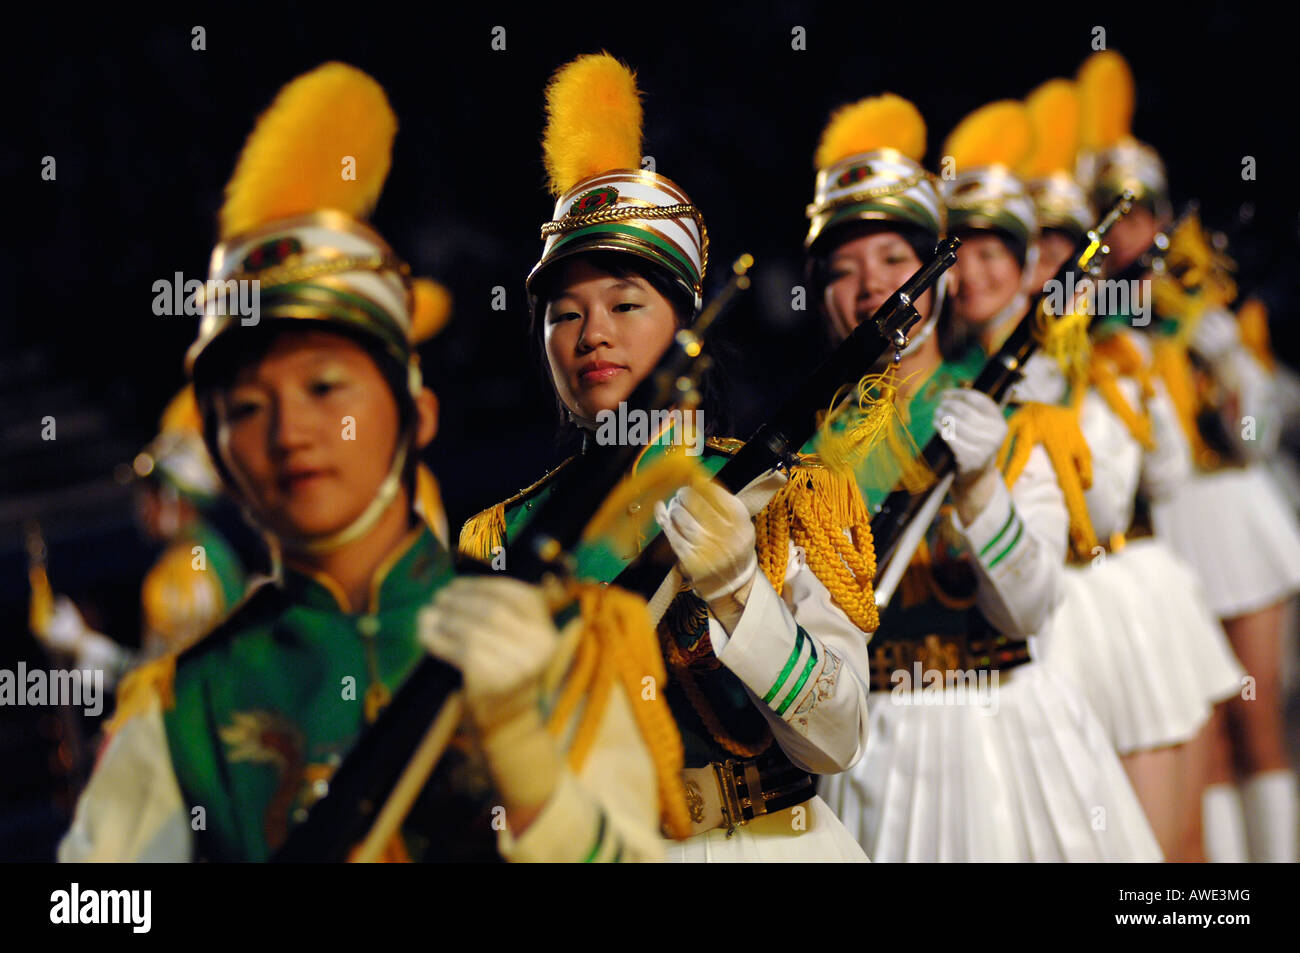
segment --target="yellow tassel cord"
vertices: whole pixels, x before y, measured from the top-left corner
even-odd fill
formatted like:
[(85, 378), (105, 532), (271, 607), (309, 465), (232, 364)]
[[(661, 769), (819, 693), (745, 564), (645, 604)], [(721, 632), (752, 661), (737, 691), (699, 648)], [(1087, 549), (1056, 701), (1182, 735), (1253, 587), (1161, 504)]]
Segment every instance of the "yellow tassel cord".
[(1237, 290), (1232, 274), (1235, 264), (1213, 248), (1198, 216), (1192, 214), (1183, 219), (1170, 237), (1170, 245), (1164, 259), (1166, 270), (1155, 279), (1152, 292), (1156, 309), (1161, 315), (1177, 319), (1176, 339), (1183, 347), (1189, 342), (1202, 314), (1210, 307), (1226, 307), (1236, 298)]
[(898, 399), (898, 391), (907, 380), (897, 381), (896, 370), (892, 365), (886, 372), (863, 377), (855, 387), (856, 400), (844, 401), (840, 393), (836, 394), (818, 429), (815, 446), (819, 461), (833, 471), (855, 472), (857, 484), (886, 491), (901, 483), (912, 493), (921, 492), (933, 483), (933, 475), (920, 457), (919, 450), (906, 427), (907, 413), (906, 405)]
[(835, 471), (819, 466), (799, 466), (756, 518), (757, 549), (762, 570), (778, 595), (782, 593), (790, 542), (804, 549), (811, 570), (829, 591), (833, 600), (856, 626), (869, 635), (880, 625), (873, 588), (876, 564), (868, 510), (851, 472)]
[(1206, 445), (1201, 435), (1197, 420), (1199, 412), (1200, 401), (1187, 349), (1176, 337), (1154, 340), (1152, 370), (1163, 382), (1191, 448), (1194, 462), (1203, 468), (1213, 468), (1220, 462), (1219, 456)]
[[(557, 737), (563, 733), (581, 702), (586, 701), (566, 759), (573, 770), (579, 772), (593, 745), (615, 683), (623, 685), (638, 727), (655, 763), (663, 822), (675, 839), (690, 836), (691, 826), (683, 781), (684, 747), (674, 718), (661, 692), (667, 677), (657, 635), (641, 598), (625, 591), (596, 584), (582, 584), (575, 587), (583, 626), (572, 670), (548, 723), (548, 729)], [(648, 675), (660, 689), (650, 699), (645, 698), (643, 680)]]
[(1008, 435), (999, 453), (999, 465), (1004, 473), (1007, 487), (1012, 487), (1028, 461), (1032, 449), (1041, 443), (1049, 457), (1064, 495), (1070, 521), (1070, 541), (1076, 556), (1082, 559), (1090, 559), (1097, 542), (1087, 509), (1084, 493), (1092, 484), (1092, 466), (1091, 453), (1079, 426), (1077, 410), (1072, 408), (1030, 403), (1023, 406), (1008, 420)]
[(545, 90), (547, 122), (543, 140), (544, 161), (551, 193), (558, 197), (580, 182), (596, 174), (617, 169), (637, 169), (641, 168), (642, 110), (634, 72), (607, 53), (579, 56), (558, 70)]
[(1271, 348), (1267, 308), (1261, 300), (1252, 297), (1243, 304), (1237, 315), (1242, 343), (1253, 356), (1271, 373), (1276, 370), (1276, 360)]
[[(1124, 424), (1129, 433), (1147, 452), (1155, 449), (1151, 420), (1145, 404), (1154, 394), (1150, 372), (1139, 349), (1126, 334), (1120, 332), (1112, 335), (1097, 343), (1093, 362), (1089, 370), (1089, 381), (1113, 412)], [(1142, 406), (1136, 409), (1128, 401), (1118, 383), (1119, 376), (1135, 378), (1140, 383)]]
[[(390, 167), (392, 143), (397, 131), (397, 121), (381, 86), (364, 72), (343, 63), (331, 61), (297, 78), (282, 88), (273, 103), (259, 119), (240, 156), (220, 212), (220, 238), (224, 240), (272, 221), (326, 209), (337, 209), (359, 220), (365, 217), (377, 202)], [(341, 176), (341, 161), (350, 156), (356, 177)]]
[(638, 553), (644, 545), (646, 529), (654, 518), (654, 503), (667, 499), (683, 486), (700, 484), (711, 479), (711, 475), (680, 447), (671, 447), (642, 469), (638, 464), (604, 501), (583, 532), (582, 541), (588, 543), (600, 539), (616, 553)]
[(1044, 354), (1053, 359), (1061, 370), (1073, 392), (1079, 390), (1088, 377), (1091, 348), (1089, 333), (1089, 316), (1083, 307), (1073, 307), (1063, 315), (1053, 316), (1044, 305), (1039, 307), (1036, 316), (1037, 335)]
[(462, 554), (485, 562), (491, 559), (494, 548), (505, 545), (506, 537), (505, 502), (489, 508), (467, 520), (461, 529), (458, 542), (458, 549)]
[(117, 688), (115, 713), (104, 729), (110, 737), (130, 719), (147, 711), (150, 704), (156, 698), (165, 712), (175, 706), (174, 685), (176, 665), (176, 655), (168, 654), (139, 666), (124, 677)]

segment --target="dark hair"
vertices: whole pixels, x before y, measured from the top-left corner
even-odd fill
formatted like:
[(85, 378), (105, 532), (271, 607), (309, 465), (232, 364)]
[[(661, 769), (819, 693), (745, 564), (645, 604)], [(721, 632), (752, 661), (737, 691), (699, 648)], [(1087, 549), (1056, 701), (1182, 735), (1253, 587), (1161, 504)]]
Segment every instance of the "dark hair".
[[(581, 253), (555, 263), (539, 275), (532, 291), (532, 313), (529, 332), (530, 347), (546, 385), (555, 396), (559, 423), (558, 439), (571, 437), (572, 426), (568, 418), (568, 409), (555, 390), (549, 362), (543, 341), (545, 312), (548, 304), (560, 293), (560, 281), (568, 263), (579, 260), (616, 278), (639, 277), (670, 302), (679, 328), (688, 327), (696, 317), (693, 296), (663, 267), (630, 253), (610, 250), (597, 250)], [(713, 367), (705, 375), (701, 385), (706, 433), (712, 435), (720, 432), (724, 402), (717, 398), (720, 382), (717, 372), (717, 343), (712, 337), (709, 342), (714, 362)]]

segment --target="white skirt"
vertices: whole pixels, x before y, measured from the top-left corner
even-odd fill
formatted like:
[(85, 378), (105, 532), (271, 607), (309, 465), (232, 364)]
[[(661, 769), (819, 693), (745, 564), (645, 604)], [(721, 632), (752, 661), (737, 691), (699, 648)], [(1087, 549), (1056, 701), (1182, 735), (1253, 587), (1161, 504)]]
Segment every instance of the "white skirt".
[(1300, 529), (1295, 515), (1264, 466), (1254, 466), (1195, 475), (1183, 483), (1171, 498), (1152, 507), (1156, 532), (1168, 541), (1177, 554), (1192, 565), (1203, 584), (1206, 603), (1218, 618), (1229, 618), (1265, 609), (1300, 591)]
[[(922, 704), (909, 692), (906, 705), (889, 692), (870, 693), (870, 733), (863, 759), (852, 770), (822, 779), (821, 793), (875, 862), (918, 862), (1161, 861), (1161, 851), (1107, 736), (1081, 696), (1041, 663), (1031, 662), (1006, 673), (987, 686), (986, 704)], [(961, 689), (946, 689), (941, 697), (950, 702)]]
[(1221, 626), (1201, 600), (1198, 580), (1160, 539), (1138, 539), (1096, 564), (1065, 570), (1065, 597), (1044, 634), (1036, 640), (1037, 658), (1081, 691), (1120, 755), (1190, 741), (1208, 720), (1213, 705), (1237, 691), (1242, 673)]
[(726, 862), (869, 862), (861, 847), (823, 800), (815, 795), (811, 800), (776, 813), (760, 817), (739, 828), (729, 837), (724, 829), (703, 832), (684, 841), (666, 843), (666, 861), (691, 863)]

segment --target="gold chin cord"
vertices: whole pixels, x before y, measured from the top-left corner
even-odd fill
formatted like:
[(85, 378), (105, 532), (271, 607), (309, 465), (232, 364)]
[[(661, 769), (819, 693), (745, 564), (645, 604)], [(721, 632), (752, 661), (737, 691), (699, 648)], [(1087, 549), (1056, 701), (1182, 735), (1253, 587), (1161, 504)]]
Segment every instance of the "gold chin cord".
[(347, 526), (333, 533), (324, 536), (300, 537), (282, 533), (277, 534), (286, 553), (316, 555), (334, 551), (364, 536), (376, 526), (398, 495), (401, 488), (402, 475), (410, 449), (414, 441), (414, 422), (404, 435), (395, 452), (392, 464), (374, 497), (363, 512)]

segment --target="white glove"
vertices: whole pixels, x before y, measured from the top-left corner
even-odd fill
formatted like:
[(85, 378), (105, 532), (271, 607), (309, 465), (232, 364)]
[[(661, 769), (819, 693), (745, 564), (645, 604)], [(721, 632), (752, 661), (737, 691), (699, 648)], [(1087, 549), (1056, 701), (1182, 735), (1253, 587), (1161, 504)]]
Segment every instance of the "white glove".
[(1240, 343), (1240, 334), (1238, 324), (1231, 312), (1219, 307), (1212, 307), (1205, 310), (1200, 317), (1192, 334), (1191, 347), (1209, 362), (1217, 363), (1232, 352)]
[(1033, 355), (1024, 365), (1022, 378), (1011, 387), (1008, 397), (1011, 402), (1016, 403), (1032, 402), (1056, 405), (1064, 398), (1067, 388), (1067, 382), (1056, 360), (1040, 352)]
[(710, 482), (698, 488), (683, 487), (666, 507), (662, 502), (656, 504), (655, 515), (677, 557), (684, 576), (703, 600), (710, 602), (740, 590), (752, 580), (757, 570), (756, 541), (752, 519), (744, 502), (716, 483)]
[(38, 634), (46, 647), (54, 651), (74, 655), (89, 629), (76, 606), (70, 598), (60, 595), (55, 598), (51, 618), (44, 632)]
[(1001, 410), (993, 400), (983, 393), (967, 389), (951, 389), (942, 395), (934, 413), (934, 426), (953, 452), (959, 479), (987, 470), (992, 464), (1009, 430)]
[(541, 678), (557, 648), (560, 638), (539, 588), (505, 577), (470, 577), (456, 579), (438, 592), (432, 604), (420, 612), (420, 642), (434, 655), (461, 670), (466, 705), (478, 726), (485, 730), (536, 703)]

